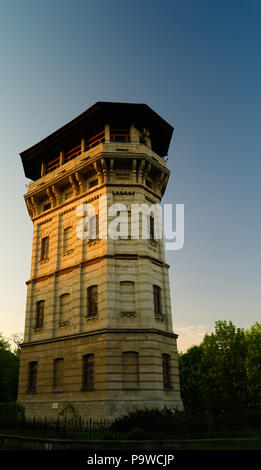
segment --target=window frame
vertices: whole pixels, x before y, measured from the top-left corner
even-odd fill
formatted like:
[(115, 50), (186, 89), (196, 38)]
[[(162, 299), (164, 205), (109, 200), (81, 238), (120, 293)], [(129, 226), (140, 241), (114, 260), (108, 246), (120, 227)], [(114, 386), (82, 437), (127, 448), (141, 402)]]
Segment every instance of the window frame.
[(154, 308), (154, 312), (155, 318), (164, 316), (163, 315), (162, 308), (162, 301), (161, 294), (162, 290), (160, 286), (154, 284), (153, 287), (153, 294)]
[(72, 227), (73, 229), (72, 225), (68, 226), (63, 229), (63, 253), (67, 253), (71, 248), (71, 243)]
[[(97, 214), (90, 216), (88, 219), (88, 238), (89, 242), (100, 239), (99, 238), (99, 218), (98, 214)], [(90, 236), (93, 235), (95, 236)]]
[[(122, 386), (123, 390), (127, 391), (129, 390), (138, 391), (140, 388), (140, 378), (139, 357), (139, 352), (135, 351), (123, 351), (122, 354)], [(123, 361), (125, 360), (128, 354), (131, 355), (136, 358), (131, 367), (136, 366), (137, 370), (136, 372), (130, 372), (126, 371), (127, 366), (131, 365)], [(135, 376), (136, 373), (136, 380), (126, 380), (126, 375), (128, 379), (129, 376)], [(133, 382), (133, 385), (129, 386), (129, 382)]]
[[(122, 315), (129, 316), (135, 316), (136, 314), (136, 286), (134, 281), (132, 280), (123, 280), (119, 282), (120, 286), (120, 314)], [(127, 300), (130, 304), (131, 302), (131, 308), (126, 309), (124, 306), (123, 300), (123, 296), (127, 297), (128, 298), (124, 300)]]
[(38, 361), (30, 361), (28, 364), (28, 376), (27, 389), (27, 393), (36, 393), (37, 389), (37, 379), (38, 365)]
[[(92, 285), (87, 287), (87, 310), (86, 317), (88, 318), (97, 317), (98, 315), (98, 285), (96, 284)], [(97, 291), (93, 292), (90, 290), (93, 289), (96, 288), (96, 290)], [(96, 308), (94, 309), (93, 310), (93, 305), (96, 305)], [(93, 302), (93, 299), (96, 295), (96, 298)]]
[(35, 321), (35, 329), (42, 329), (44, 326), (44, 316), (45, 306), (45, 302), (44, 300), (40, 300), (36, 302), (36, 306)]
[(44, 261), (50, 259), (48, 258), (49, 252), (49, 236), (44, 236), (46, 237), (41, 238), (41, 246), (40, 257), (40, 261)]
[[(65, 292), (59, 296), (59, 325), (64, 325), (69, 323), (69, 310), (68, 306), (70, 306), (71, 300), (71, 295), (69, 292)], [(64, 299), (67, 299), (67, 303), (64, 304)], [(65, 308), (66, 306), (67, 308), (67, 309)]]
[(82, 388), (80, 388), (84, 391), (93, 391), (95, 386), (95, 356), (93, 353), (89, 353), (82, 356)]
[[(63, 392), (64, 382), (64, 358), (60, 357), (53, 359), (53, 391), (56, 392)], [(57, 364), (62, 364), (62, 373), (60, 377), (59, 376), (58, 372), (58, 368)]]

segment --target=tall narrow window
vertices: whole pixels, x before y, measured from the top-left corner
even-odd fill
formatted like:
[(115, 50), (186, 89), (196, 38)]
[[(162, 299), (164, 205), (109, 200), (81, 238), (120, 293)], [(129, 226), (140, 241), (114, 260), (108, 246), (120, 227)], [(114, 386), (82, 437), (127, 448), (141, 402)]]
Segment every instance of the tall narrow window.
[(49, 236), (42, 238), (41, 243), (41, 248), (40, 259), (41, 261), (44, 260), (48, 259), (49, 249)]
[(27, 392), (30, 393), (36, 393), (37, 375), (37, 362), (35, 361), (31, 362), (29, 362), (28, 375), (28, 385)]
[(45, 304), (44, 300), (41, 300), (36, 303), (36, 311), (35, 324), (35, 328), (43, 328), (44, 322), (44, 304)]
[(122, 353), (123, 376), (123, 389), (127, 390), (137, 390), (139, 387), (139, 354), (136, 352), (135, 352), (130, 351)]
[(60, 296), (60, 306), (59, 319), (59, 323), (63, 323), (68, 322), (70, 314), (70, 295), (69, 293), (65, 293)]
[(57, 358), (54, 360), (53, 369), (53, 387), (54, 391), (59, 392), (57, 391), (61, 392), (63, 391), (64, 377), (64, 359), (62, 358)]
[(94, 388), (94, 354), (88, 354), (83, 356), (83, 374), (82, 389), (85, 390), (93, 390)]
[(162, 354), (162, 360), (163, 378), (163, 387), (167, 389), (172, 388), (171, 381), (171, 358), (169, 354)]
[(154, 217), (148, 215), (148, 237), (150, 240), (154, 240), (155, 238), (154, 221)]
[(156, 317), (158, 317), (162, 316), (161, 299), (161, 289), (159, 286), (155, 285), (153, 285), (153, 289), (154, 307), (154, 313)]
[(95, 239), (97, 239), (99, 236), (99, 220), (98, 215), (92, 215), (94, 216), (90, 216), (88, 222), (88, 237), (90, 240)]
[(71, 247), (71, 241), (72, 231), (72, 227), (70, 226), (65, 228), (63, 234), (63, 252), (67, 252)]
[(135, 315), (135, 283), (131, 281), (124, 281), (120, 282), (120, 310), (121, 314), (131, 314)]
[(97, 285), (93, 285), (93, 286), (88, 287), (87, 292), (87, 316), (97, 316), (98, 312), (98, 287)]

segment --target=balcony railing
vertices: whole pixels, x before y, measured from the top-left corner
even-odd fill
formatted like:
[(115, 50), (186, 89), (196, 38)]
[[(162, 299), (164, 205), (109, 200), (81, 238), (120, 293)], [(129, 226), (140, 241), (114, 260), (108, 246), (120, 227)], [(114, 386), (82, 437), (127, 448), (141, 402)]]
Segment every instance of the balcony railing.
[(64, 156), (64, 163), (66, 163), (71, 160), (75, 158), (79, 155), (81, 154), (81, 144), (67, 151)]

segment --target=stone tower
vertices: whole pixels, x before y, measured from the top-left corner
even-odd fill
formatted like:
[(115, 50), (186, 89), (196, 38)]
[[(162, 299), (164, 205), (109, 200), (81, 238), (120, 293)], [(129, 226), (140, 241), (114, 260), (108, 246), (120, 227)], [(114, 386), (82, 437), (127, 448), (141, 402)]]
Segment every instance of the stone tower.
[[(25, 176), (32, 180), (24, 199), (34, 227), (30, 278), (27, 282), (25, 337), (22, 345), (18, 400), (25, 405), (27, 416), (43, 417), (56, 416), (70, 402), (83, 418), (112, 418), (135, 408), (168, 406), (181, 409), (176, 341), (177, 335), (173, 334), (168, 273), (168, 266), (165, 262), (163, 240), (155, 238), (155, 215), (153, 211), (146, 216), (147, 238), (132, 237), (130, 217), (132, 206), (145, 204), (150, 207), (160, 203), (169, 175), (164, 158), (167, 154), (173, 128), (145, 104), (98, 102), (81, 115), (21, 154)], [(119, 213), (126, 230), (117, 237), (107, 235), (109, 225), (113, 222), (116, 227)], [(85, 217), (90, 204), (96, 213)], [(114, 204), (123, 204), (125, 209)]]

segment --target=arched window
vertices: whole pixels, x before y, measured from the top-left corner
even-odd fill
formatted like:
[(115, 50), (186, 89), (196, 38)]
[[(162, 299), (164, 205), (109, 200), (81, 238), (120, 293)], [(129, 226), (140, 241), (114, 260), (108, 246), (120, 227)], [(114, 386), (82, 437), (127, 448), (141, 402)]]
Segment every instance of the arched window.
[(59, 309), (60, 307), (59, 314), (59, 323), (63, 323), (68, 322), (70, 314), (70, 295), (69, 293), (65, 293), (60, 296), (60, 304)]
[(53, 387), (54, 391), (59, 391), (59, 392), (63, 391), (64, 379), (64, 359), (62, 358), (57, 358), (54, 360), (53, 369)]
[(139, 387), (139, 356), (138, 352), (128, 351), (122, 353), (123, 378), (123, 389), (128, 390), (137, 390)]
[(163, 379), (163, 385), (165, 389), (169, 389), (172, 388), (171, 379), (171, 358), (169, 354), (162, 354), (162, 361)]
[(98, 314), (98, 287), (97, 285), (93, 285), (93, 286), (88, 287), (87, 292), (87, 316), (90, 317), (97, 316)]
[(123, 281), (121, 282), (120, 283), (120, 312), (123, 313), (135, 313), (135, 283), (131, 281)]

